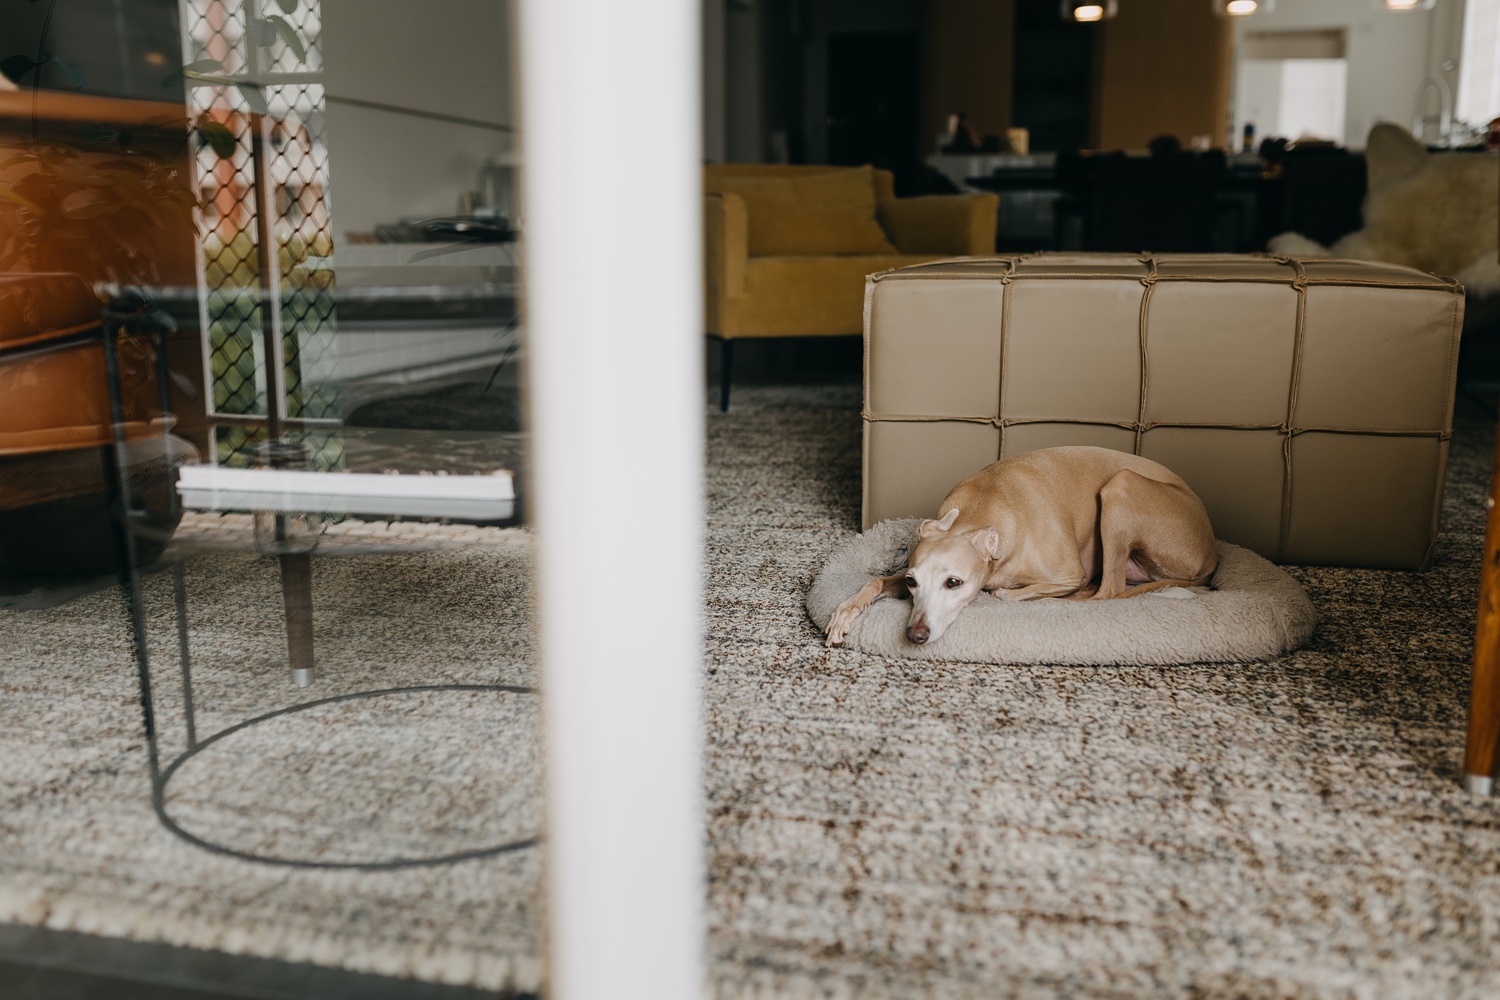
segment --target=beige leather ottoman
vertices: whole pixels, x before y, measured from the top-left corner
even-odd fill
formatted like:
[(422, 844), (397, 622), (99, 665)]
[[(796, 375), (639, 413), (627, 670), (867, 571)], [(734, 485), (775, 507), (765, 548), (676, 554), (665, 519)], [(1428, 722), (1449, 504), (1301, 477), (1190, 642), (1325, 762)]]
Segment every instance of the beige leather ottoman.
[(1435, 540), (1451, 423), (1464, 290), (1454, 281), (1395, 265), (1332, 258), (1299, 260), (1261, 255), (1038, 254), (1025, 256), (957, 258), (873, 274), (866, 287), (863, 523), (936, 512), (951, 485), (996, 459), (1056, 444), (1092, 444), (1140, 454), (1173, 468), (1203, 497), (1218, 536), (1281, 562), (1413, 569), (1426, 566)]

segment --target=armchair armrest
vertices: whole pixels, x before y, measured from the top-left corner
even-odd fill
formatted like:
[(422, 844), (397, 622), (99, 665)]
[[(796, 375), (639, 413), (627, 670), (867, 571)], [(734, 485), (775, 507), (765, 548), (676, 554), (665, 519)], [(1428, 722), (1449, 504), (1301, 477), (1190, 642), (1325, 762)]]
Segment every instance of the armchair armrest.
[(748, 221), (746, 204), (742, 196), (727, 192), (708, 192), (704, 196), (705, 269), (706, 274), (705, 295), (708, 312), (708, 332), (718, 332), (717, 312), (725, 299), (744, 295), (748, 252)]
[(878, 205), (879, 222), (894, 245), (904, 254), (930, 254), (963, 255), (990, 254), (994, 252), (999, 202), (998, 196), (990, 192), (951, 195), (933, 195), (883, 200)]

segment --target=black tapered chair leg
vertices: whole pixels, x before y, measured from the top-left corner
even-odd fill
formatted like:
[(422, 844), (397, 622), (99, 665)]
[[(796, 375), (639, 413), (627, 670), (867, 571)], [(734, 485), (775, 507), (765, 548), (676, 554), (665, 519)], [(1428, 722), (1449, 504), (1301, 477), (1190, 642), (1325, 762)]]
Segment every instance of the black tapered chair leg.
[(720, 412), (727, 412), (729, 408), (729, 400), (731, 384), (733, 357), (733, 340), (720, 338)]

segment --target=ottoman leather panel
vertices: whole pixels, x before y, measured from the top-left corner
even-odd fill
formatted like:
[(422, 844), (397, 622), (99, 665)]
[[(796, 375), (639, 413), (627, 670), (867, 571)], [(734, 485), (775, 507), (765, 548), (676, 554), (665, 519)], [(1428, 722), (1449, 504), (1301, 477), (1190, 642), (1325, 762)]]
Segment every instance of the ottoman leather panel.
[(1450, 431), (1463, 291), (1455, 282), (1397, 265), (1340, 259), (1299, 260), (1267, 255), (1040, 254), (953, 259), (884, 272), (867, 278), (864, 525), (896, 517), (929, 516), (956, 481), (998, 458), (1059, 444), (1091, 444), (1139, 453), (1173, 468), (1202, 496), (1219, 537), (1283, 562), (1420, 569), (1431, 556)]
[[(880, 497), (873, 501), (867, 492), (864, 505), (866, 511), (905, 511), (898, 516), (911, 516), (912, 511), (930, 517), (950, 487), (974, 471), (994, 461), (999, 451), (1000, 431), (987, 423), (966, 423), (955, 425), (932, 422), (887, 422), (877, 425), (867, 425), (863, 455), (867, 486), (872, 476), (883, 485)], [(932, 496), (932, 483), (948, 483)], [(898, 514), (877, 514), (876, 521)]]
[(1240, 254), (1182, 254), (1161, 255), (1154, 259), (1158, 277), (1221, 280), (1232, 270), (1234, 283), (1266, 281), (1286, 286), (1287, 278), (1285, 269), (1275, 258)]
[(1117, 376), (1122, 369), (1139, 368), (1139, 345), (1120, 338), (1117, 331), (1137, 325), (1143, 288), (1137, 283), (1122, 280), (1096, 281), (1063, 279), (1038, 281), (1012, 287), (1005, 347), (1003, 396), (1006, 413), (1020, 419), (1076, 419), (1110, 422), (1136, 420), (1140, 388)]
[[(1286, 285), (1194, 282), (1162, 283), (1155, 288), (1150, 303), (1146, 349), (1147, 377), (1146, 418), (1148, 422), (1280, 425), (1287, 416), (1295, 350), (1297, 295)], [(1220, 363), (1227, 357), (1236, 358), (1234, 366)]]
[[(1369, 564), (1396, 567), (1422, 567), (1428, 562), (1437, 529), (1437, 510), (1441, 497), (1441, 475), (1446, 463), (1446, 442), (1437, 448), (1431, 439), (1408, 437), (1371, 437), (1313, 432), (1298, 436), (1293, 445), (1290, 522), (1287, 538), (1288, 548), (1299, 553), (1301, 562), (1338, 563), (1349, 548), (1357, 546)], [(1425, 519), (1417, 514), (1430, 511)]]
[[(1135, 431), (1125, 428), (1106, 425), (1060, 422), (1016, 423), (1005, 430), (1002, 458), (1041, 448), (1080, 445), (1093, 445), (1127, 451), (1134, 450)], [(946, 494), (945, 490), (931, 501), (934, 508)], [(969, 472), (977, 471), (978, 465)]]
[[(1413, 294), (1408, 290), (1362, 286), (1309, 287), (1299, 396), (1295, 422), (1304, 427), (1398, 430), (1425, 430), (1449, 425), (1452, 397), (1439, 392), (1413, 392), (1412, 386), (1442, 386), (1456, 364), (1457, 345), (1456, 330), (1461, 324), (1461, 307), (1439, 295)], [(1351, 335), (1358, 331), (1358, 350), (1351, 350)]]
[(1218, 537), (1240, 539), (1235, 543), (1258, 552), (1275, 552), (1279, 544), (1282, 513), (1284, 458), (1282, 433), (1272, 430), (1157, 427), (1142, 434), (1140, 454), (1173, 470), (1191, 486), (1212, 513), (1212, 522)]
[[(956, 412), (998, 413), (1000, 357), (1000, 320), (1003, 308), (1003, 289), (995, 283), (940, 280), (905, 283), (896, 295), (884, 296), (876, 285), (868, 314), (869, 344), (869, 399), (883, 412), (913, 415), (944, 415)], [(943, 383), (905, 378), (910, 368), (927, 364), (930, 355), (965, 358), (966, 364), (954, 368)], [(912, 330), (921, 330), (921, 336), (910, 336)]]

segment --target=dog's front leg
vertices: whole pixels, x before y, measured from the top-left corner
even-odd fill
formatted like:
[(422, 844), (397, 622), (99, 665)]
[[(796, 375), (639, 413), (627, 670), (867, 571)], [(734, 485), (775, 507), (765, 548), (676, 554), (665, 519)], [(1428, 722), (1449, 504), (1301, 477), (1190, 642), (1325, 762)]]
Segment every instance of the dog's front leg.
[(1056, 583), (1038, 583), (1010, 589), (1000, 588), (991, 591), (993, 596), (1005, 601), (1023, 601), (1047, 598), (1061, 598), (1070, 596), (1077, 592), (1086, 582), (1081, 580)]
[(854, 619), (875, 601), (886, 596), (907, 597), (908, 591), (904, 581), (906, 574), (904, 570), (896, 574), (872, 579), (836, 610), (825, 629), (827, 646), (837, 646), (842, 644)]

